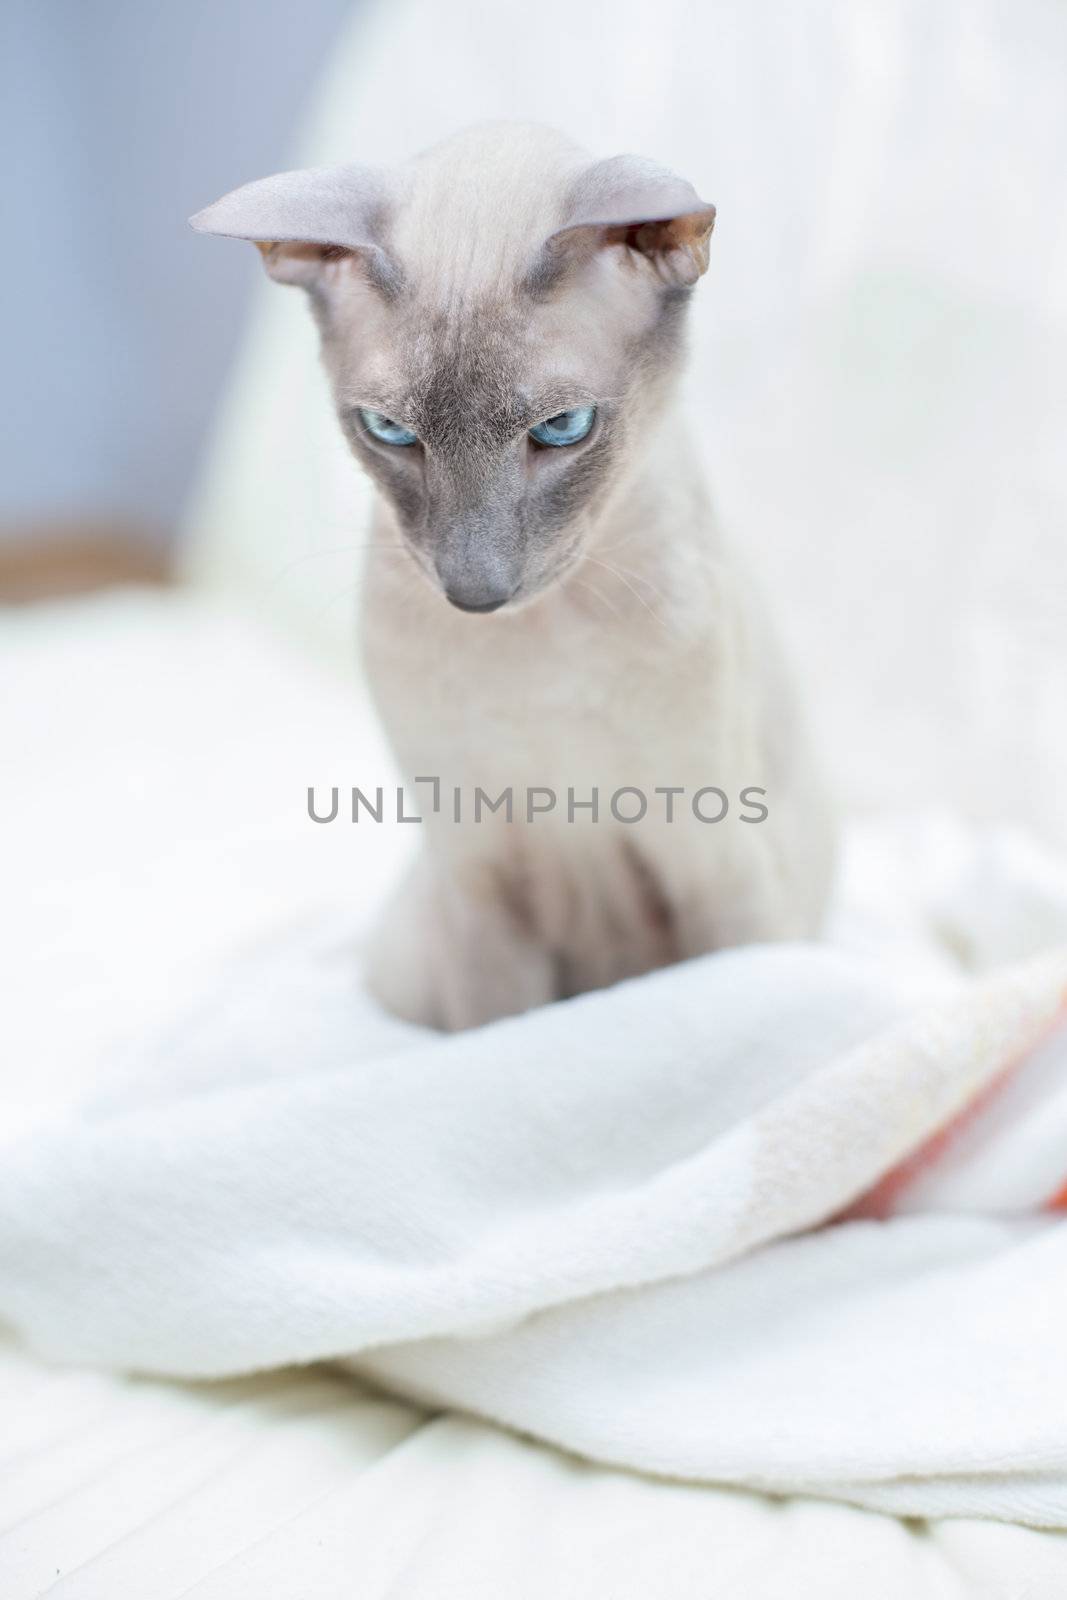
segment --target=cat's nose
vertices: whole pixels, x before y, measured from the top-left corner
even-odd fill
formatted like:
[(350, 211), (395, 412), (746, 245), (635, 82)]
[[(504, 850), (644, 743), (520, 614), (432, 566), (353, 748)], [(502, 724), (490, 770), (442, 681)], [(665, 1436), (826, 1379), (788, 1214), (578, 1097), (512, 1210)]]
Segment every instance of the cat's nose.
[(469, 551), (458, 552), (446, 546), (435, 556), (435, 566), (445, 596), (454, 607), (467, 612), (484, 613), (499, 609), (511, 599), (518, 586), (519, 575), (514, 564), (491, 549), (483, 549), (475, 555)]
[(512, 596), (514, 590), (501, 593), (486, 593), (482, 590), (468, 590), (446, 587), (444, 592), (450, 604), (463, 611), (477, 613), (485, 613), (494, 611), (505, 605)]

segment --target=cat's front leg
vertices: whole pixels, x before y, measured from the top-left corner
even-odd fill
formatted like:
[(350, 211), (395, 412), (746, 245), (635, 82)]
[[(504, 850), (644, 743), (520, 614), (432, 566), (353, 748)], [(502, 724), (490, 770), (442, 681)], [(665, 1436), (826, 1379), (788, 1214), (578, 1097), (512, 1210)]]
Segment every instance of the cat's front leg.
[(448, 1031), (471, 1028), (548, 1003), (557, 997), (557, 963), (503, 894), (492, 871), (437, 862), (425, 854), (419, 858), (388, 907), (368, 947), (367, 980), (371, 992), (388, 1010), (408, 1021)]
[(721, 838), (712, 843), (697, 841), (687, 857), (679, 858), (672, 849), (651, 860), (652, 872), (659, 875), (669, 910), (677, 960), (682, 960), (744, 944), (811, 939), (818, 934), (825, 891), (821, 869), (814, 889), (815, 871), (793, 861), (768, 841), (753, 833), (739, 838), (728, 846)]

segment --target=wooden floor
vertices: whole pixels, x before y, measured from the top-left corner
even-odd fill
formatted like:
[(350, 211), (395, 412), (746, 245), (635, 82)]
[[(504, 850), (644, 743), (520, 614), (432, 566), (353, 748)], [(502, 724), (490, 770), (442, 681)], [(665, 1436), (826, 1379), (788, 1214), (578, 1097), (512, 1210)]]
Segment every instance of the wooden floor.
[(172, 562), (164, 543), (153, 530), (126, 525), (84, 522), (5, 531), (0, 540), (0, 604), (21, 604), (131, 584), (161, 585), (172, 581)]

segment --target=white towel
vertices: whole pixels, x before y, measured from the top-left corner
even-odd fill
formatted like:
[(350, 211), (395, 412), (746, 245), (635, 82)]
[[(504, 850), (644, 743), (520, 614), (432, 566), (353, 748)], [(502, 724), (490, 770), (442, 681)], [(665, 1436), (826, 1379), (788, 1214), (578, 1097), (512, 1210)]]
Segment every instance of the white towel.
[(8, 1143), (0, 1176), (0, 1313), (47, 1356), (171, 1374), (212, 1375), (343, 1357), (396, 1391), (487, 1416), (599, 1460), (662, 1475), (840, 1497), (905, 1514), (987, 1514), (1045, 1526), (1067, 1526), (1067, 1389), (1061, 1348), (1067, 1317), (1067, 1231), (1054, 1208), (1067, 1175), (1067, 950), (914, 995), (875, 958), (812, 945), (734, 950), (464, 1036), (434, 1037), (383, 1018), (361, 994), (353, 951), (334, 929), (312, 941), (291, 940), (225, 980), (192, 1020), (136, 1054), (96, 1103), (75, 1106)]

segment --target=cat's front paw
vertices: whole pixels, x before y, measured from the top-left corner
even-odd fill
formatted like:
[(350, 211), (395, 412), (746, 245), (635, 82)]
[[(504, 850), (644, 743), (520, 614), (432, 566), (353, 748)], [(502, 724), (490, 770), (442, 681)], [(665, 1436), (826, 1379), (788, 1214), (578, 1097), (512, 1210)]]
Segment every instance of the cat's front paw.
[(518, 921), (511, 907), (491, 894), (472, 894), (457, 877), (423, 859), (418, 862), (389, 905), (368, 946), (366, 980), (371, 993), (387, 1010), (406, 1021), (447, 1031), (461, 1031), (535, 1008), (556, 998), (556, 963), (551, 953)]

